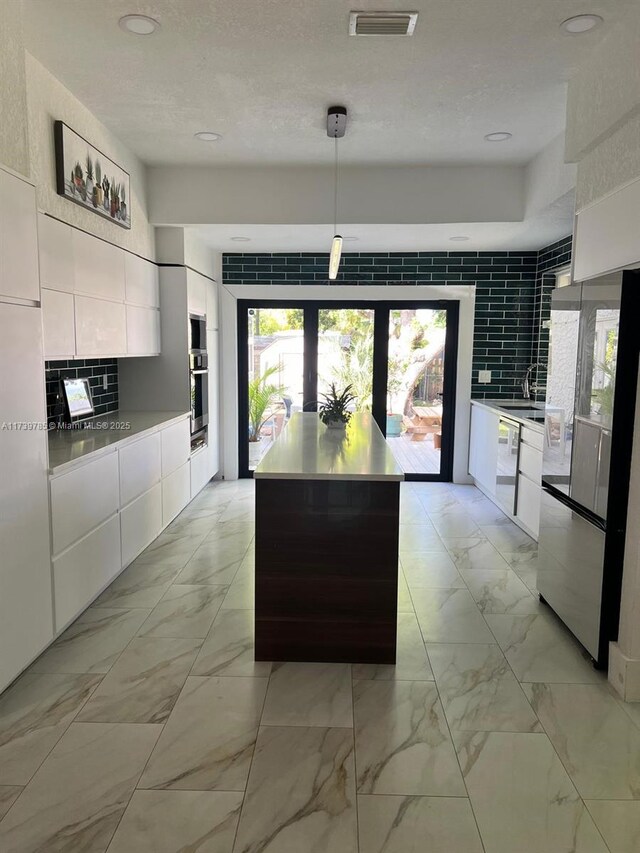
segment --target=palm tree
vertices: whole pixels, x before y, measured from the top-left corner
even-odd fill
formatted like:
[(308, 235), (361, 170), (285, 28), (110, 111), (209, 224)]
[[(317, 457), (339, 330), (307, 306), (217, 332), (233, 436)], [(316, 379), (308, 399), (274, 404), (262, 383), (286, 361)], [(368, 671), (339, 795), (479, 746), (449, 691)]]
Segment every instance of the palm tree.
[(256, 442), (260, 441), (260, 432), (268, 417), (267, 411), (274, 401), (283, 395), (285, 390), (284, 386), (267, 382), (279, 368), (276, 364), (259, 376), (249, 381), (249, 442)]

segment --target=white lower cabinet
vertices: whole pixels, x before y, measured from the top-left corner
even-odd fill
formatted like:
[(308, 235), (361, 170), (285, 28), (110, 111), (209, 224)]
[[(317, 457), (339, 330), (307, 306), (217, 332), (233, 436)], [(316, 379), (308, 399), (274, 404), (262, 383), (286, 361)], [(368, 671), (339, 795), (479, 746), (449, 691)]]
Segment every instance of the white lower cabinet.
[(518, 479), (518, 487), (516, 516), (535, 536), (537, 538), (539, 532), (541, 493), (541, 487), (526, 476), (521, 473)]
[(497, 487), (498, 448), (499, 426), (499, 414), (477, 405), (472, 405), (471, 412), (470, 447), (469, 458), (469, 472), (488, 495), (495, 496)]
[(210, 462), (208, 448), (205, 446), (192, 455), (190, 460), (191, 472), (190, 480), (191, 479), (190, 496), (192, 500), (204, 487), (208, 483), (212, 476), (210, 469)]
[(45, 359), (74, 358), (76, 353), (75, 334), (74, 301), (74, 294), (61, 291), (43, 289), (41, 291), (41, 304), (42, 310)]
[(120, 506), (124, 507), (140, 495), (147, 491), (161, 479), (161, 441), (159, 433), (155, 433), (126, 446), (119, 451), (120, 459)]
[(116, 514), (63, 553), (53, 560), (56, 632), (60, 631), (86, 607), (97, 595), (121, 570), (120, 518)]
[(114, 452), (90, 462), (75, 470), (52, 479), (50, 483), (53, 544), (53, 554), (57, 555), (95, 528), (119, 509), (118, 453)]
[(189, 461), (190, 449), (190, 419), (185, 419), (162, 430), (161, 435), (162, 465), (162, 476), (164, 477), (171, 473)]
[(121, 525), (122, 565), (127, 566), (158, 536), (162, 529), (162, 488), (160, 482), (154, 487), (121, 510), (120, 517)]
[(126, 324), (125, 303), (114, 302), (103, 299), (75, 295), (75, 306), (76, 348), (78, 356), (118, 356), (127, 354)]
[(190, 466), (188, 462), (164, 478), (162, 482), (162, 522), (164, 528), (184, 509), (191, 499), (190, 486)]
[(155, 355), (161, 352), (160, 334), (160, 314), (159, 309), (129, 305), (126, 306), (127, 355)]

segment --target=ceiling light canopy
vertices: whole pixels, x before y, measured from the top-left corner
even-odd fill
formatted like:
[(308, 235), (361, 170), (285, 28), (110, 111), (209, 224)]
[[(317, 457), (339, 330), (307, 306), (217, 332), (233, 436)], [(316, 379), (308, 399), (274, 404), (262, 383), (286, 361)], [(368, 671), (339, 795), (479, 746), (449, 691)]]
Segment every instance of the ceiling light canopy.
[(210, 142), (214, 142), (220, 140), (222, 137), (222, 135), (218, 133), (209, 131), (201, 131), (194, 134), (195, 138), (201, 141)]
[(158, 21), (148, 16), (137, 14), (124, 15), (119, 20), (119, 24), (120, 28), (127, 32), (137, 35), (151, 35), (161, 27)]
[(565, 33), (572, 35), (579, 35), (591, 31), (603, 22), (603, 18), (596, 14), (583, 14), (571, 17), (562, 22), (560, 26)]
[(494, 142), (501, 142), (506, 141), (512, 138), (512, 133), (504, 131), (499, 132), (493, 132), (488, 134), (484, 136), (485, 141)]

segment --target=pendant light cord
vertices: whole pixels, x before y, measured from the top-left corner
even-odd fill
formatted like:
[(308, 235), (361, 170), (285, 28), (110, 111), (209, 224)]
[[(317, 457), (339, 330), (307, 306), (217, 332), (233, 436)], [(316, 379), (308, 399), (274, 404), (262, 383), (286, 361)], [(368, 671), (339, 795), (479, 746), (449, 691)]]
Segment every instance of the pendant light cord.
[(336, 135), (334, 138), (334, 237), (337, 233), (337, 229), (338, 189), (338, 139)]

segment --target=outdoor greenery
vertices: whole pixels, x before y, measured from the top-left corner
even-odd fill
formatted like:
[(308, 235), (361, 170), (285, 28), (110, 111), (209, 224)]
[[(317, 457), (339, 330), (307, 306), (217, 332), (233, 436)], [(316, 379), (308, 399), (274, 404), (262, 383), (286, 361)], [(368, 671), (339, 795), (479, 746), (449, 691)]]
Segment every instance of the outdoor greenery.
[(263, 426), (268, 419), (270, 406), (285, 393), (284, 387), (268, 381), (278, 370), (278, 365), (273, 365), (260, 376), (249, 381), (249, 442), (256, 442), (260, 441), (260, 432)]

